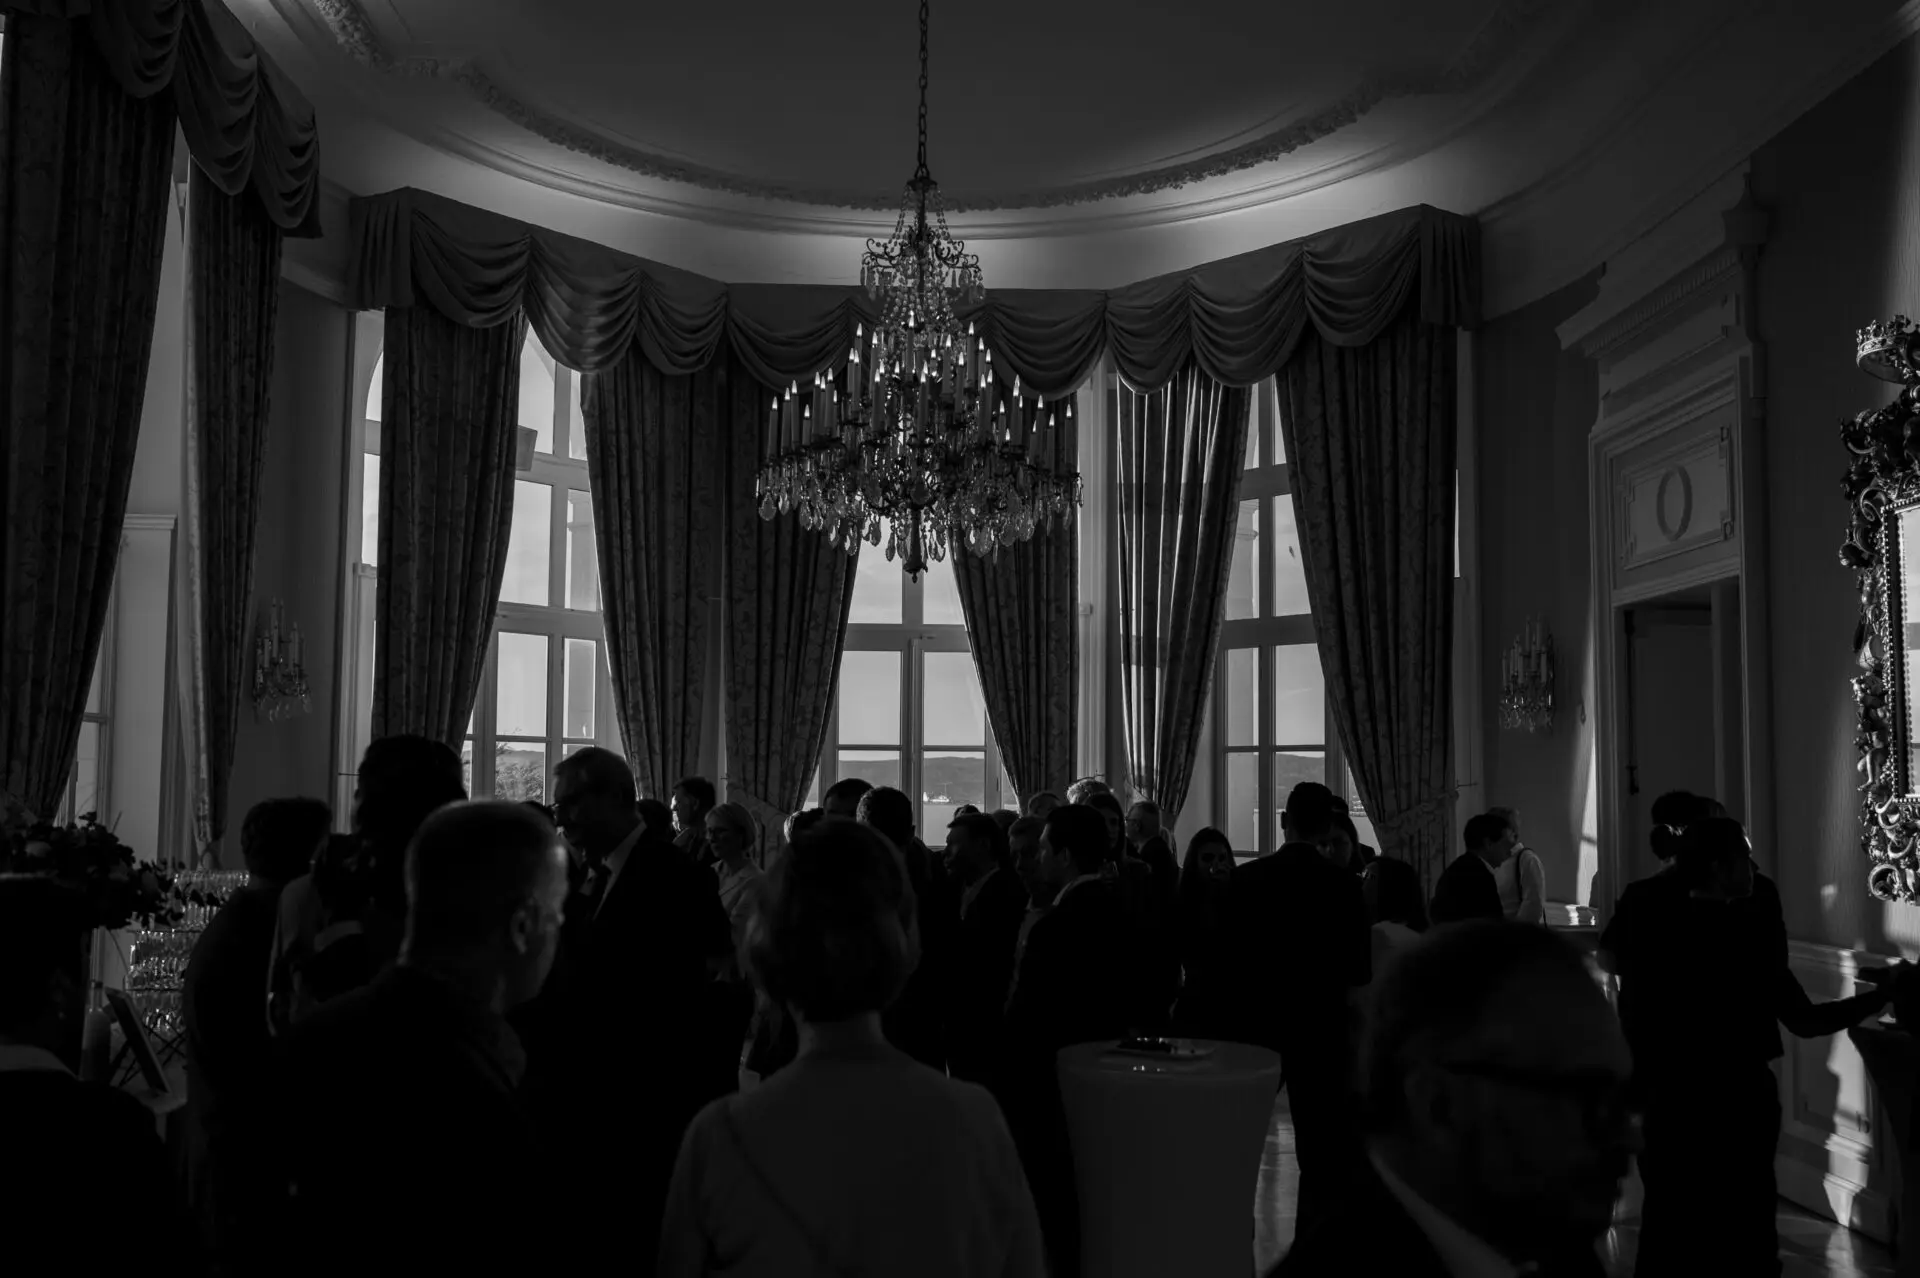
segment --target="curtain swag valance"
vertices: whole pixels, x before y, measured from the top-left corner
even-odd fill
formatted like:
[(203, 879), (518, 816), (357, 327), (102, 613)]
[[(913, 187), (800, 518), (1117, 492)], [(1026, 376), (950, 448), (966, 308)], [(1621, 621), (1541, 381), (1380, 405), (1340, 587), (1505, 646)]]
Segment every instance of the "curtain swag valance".
[(251, 186), (275, 226), (291, 237), (318, 238), (319, 143), (314, 109), (219, 0), (0, 0), (0, 12), (86, 22), (94, 43), (117, 83), (131, 96), (144, 99), (169, 88), (194, 161), (221, 192), (232, 196)]
[[(804, 380), (844, 359), (856, 323), (875, 319), (865, 294), (853, 286), (729, 285), (411, 188), (352, 200), (349, 302), (360, 310), (428, 304), (450, 319), (479, 328), (504, 323), (523, 310), (545, 348), (562, 364), (581, 372), (605, 372), (620, 362), (631, 342), (661, 371), (684, 375), (706, 367), (727, 339), (753, 374), (769, 386)], [(1352, 347), (1368, 344), (1412, 301), (1429, 324), (1476, 328), (1480, 294), (1479, 237), (1475, 220), (1421, 205), (1115, 290), (993, 290), (970, 318), (981, 325), (1003, 376), (1015, 375), (1048, 399), (1071, 394), (1107, 349), (1127, 383), (1145, 391), (1165, 386), (1191, 358), (1211, 377), (1234, 387), (1254, 384), (1284, 366), (1308, 322), (1330, 344)]]

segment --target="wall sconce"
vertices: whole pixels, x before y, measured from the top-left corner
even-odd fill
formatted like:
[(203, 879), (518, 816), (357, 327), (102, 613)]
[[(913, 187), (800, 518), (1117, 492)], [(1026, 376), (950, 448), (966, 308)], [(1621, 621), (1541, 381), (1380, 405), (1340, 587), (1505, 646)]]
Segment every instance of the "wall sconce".
[(257, 715), (263, 712), (269, 721), (291, 716), (296, 709), (303, 714), (309, 710), (308, 687), (303, 665), (303, 640), (297, 623), (289, 629), (285, 624), (283, 603), (273, 599), (256, 633), (253, 647), (254, 663), (250, 690)]
[(1502, 657), (1499, 714), (1500, 726), (1505, 729), (1523, 729), (1529, 733), (1551, 730), (1554, 716), (1554, 687), (1555, 675), (1553, 641), (1542, 620), (1530, 620)]

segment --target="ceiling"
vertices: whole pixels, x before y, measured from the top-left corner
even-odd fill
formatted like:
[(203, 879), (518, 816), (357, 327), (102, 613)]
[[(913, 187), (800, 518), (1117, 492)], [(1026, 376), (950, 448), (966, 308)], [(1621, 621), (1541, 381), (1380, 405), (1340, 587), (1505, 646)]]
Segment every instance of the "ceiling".
[[(1420, 203), (1478, 216), (1488, 229), (1490, 269), (1506, 264), (1564, 281), (1591, 267), (1591, 241), (1708, 185), (1749, 150), (1920, 22), (1920, 0), (971, 0), (933, 4), (929, 158), (956, 228), (981, 255), (991, 287), (1111, 287)], [(848, 283), (864, 238), (891, 224), (915, 158), (917, 7), (907, 0), (225, 0), (321, 112), (324, 169), (336, 193), (370, 193), (410, 185), (730, 281)], [(1490, 243), (1502, 217), (1527, 231), (1526, 258), (1497, 253)]]

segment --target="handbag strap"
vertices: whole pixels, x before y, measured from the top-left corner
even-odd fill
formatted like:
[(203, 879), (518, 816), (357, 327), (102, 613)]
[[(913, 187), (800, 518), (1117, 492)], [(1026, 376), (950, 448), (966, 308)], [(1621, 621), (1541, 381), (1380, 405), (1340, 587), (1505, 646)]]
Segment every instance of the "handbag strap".
[(827, 1246), (773, 1184), (769, 1176), (753, 1156), (736, 1124), (732, 1104), (728, 1103), (720, 1109), (729, 1138), (761, 1190), (808, 1245), (817, 1268), (838, 1278), (862, 1278), (856, 1272), (838, 1264)]

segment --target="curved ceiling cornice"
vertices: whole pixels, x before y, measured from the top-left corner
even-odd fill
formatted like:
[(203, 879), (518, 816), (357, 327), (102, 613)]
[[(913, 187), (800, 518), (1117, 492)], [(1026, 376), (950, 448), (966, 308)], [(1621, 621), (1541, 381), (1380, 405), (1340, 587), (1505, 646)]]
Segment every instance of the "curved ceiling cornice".
[[(946, 207), (953, 213), (992, 213), (1059, 209), (1158, 194), (1257, 169), (1352, 128), (1384, 104), (1414, 97), (1471, 95), (1495, 77), (1548, 18), (1564, 17), (1565, 7), (1546, 0), (1499, 0), (1460, 53), (1437, 72), (1368, 79), (1334, 100), (1313, 107), (1251, 139), (1191, 158), (1127, 173), (1044, 188), (946, 197)], [(900, 190), (874, 191), (825, 188), (757, 178), (636, 147), (524, 100), (492, 77), (473, 56), (397, 56), (388, 47), (358, 0), (306, 0), (339, 49), (363, 67), (385, 75), (455, 84), (492, 113), (555, 147), (639, 177), (758, 201), (867, 213), (890, 212), (900, 206)], [(1351, 174), (1358, 156), (1317, 167), (1311, 175), (1289, 174), (1229, 201), (1235, 207), (1272, 198)], [(532, 166), (493, 147), (491, 162), (540, 181)], [(553, 171), (548, 179), (555, 186), (579, 186), (579, 179)], [(1219, 195), (1204, 201), (1212, 208), (1186, 213), (1187, 217), (1219, 210)], [(1151, 216), (1160, 221), (1175, 210), (1162, 208)]]

